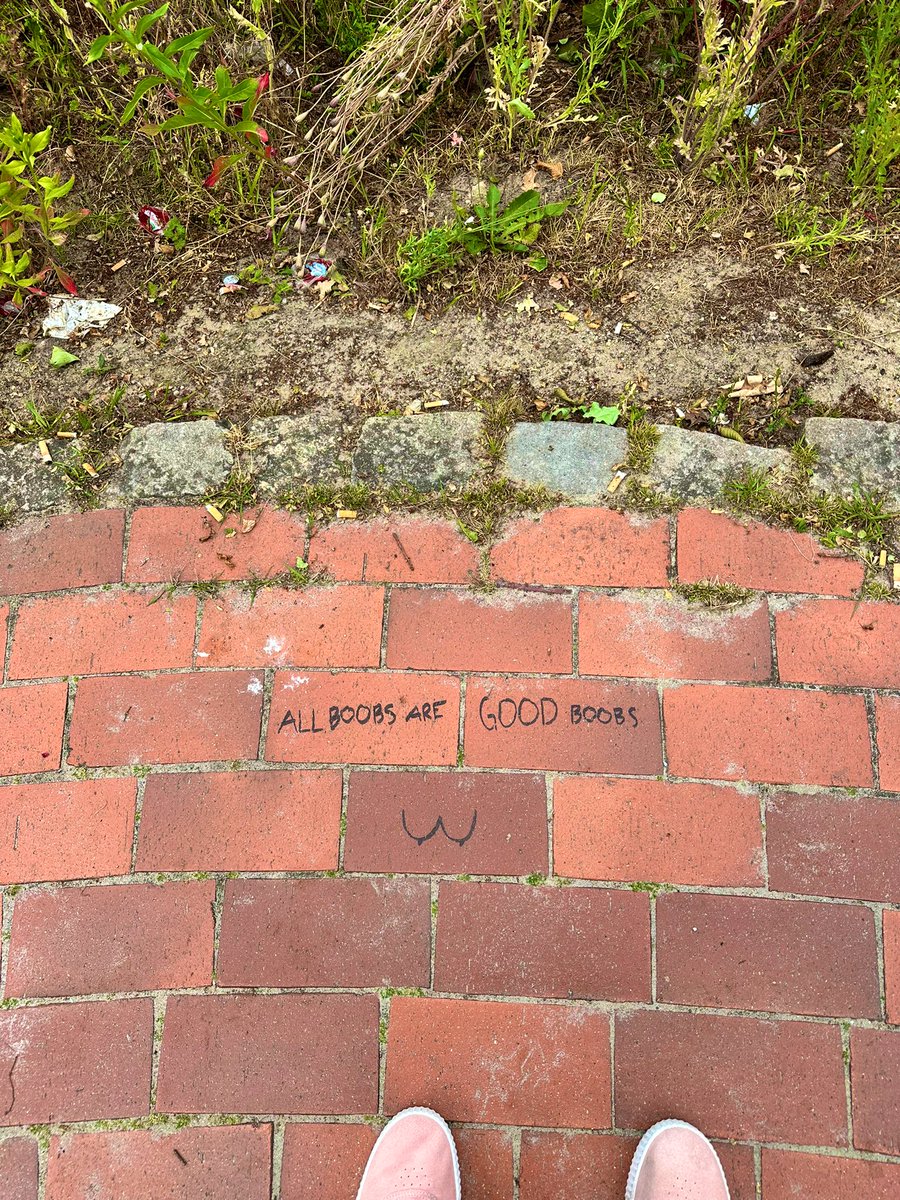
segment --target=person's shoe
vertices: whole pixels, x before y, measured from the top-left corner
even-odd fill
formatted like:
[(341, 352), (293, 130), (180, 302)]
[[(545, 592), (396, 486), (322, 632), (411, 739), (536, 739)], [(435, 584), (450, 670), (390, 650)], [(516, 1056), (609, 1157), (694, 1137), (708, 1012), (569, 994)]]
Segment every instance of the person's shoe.
[(357, 1195), (357, 1200), (460, 1200), (460, 1176), (456, 1149), (452, 1134), (447, 1124), (438, 1114), (427, 1108), (413, 1107), (397, 1113), (383, 1129), (370, 1154)]
[(721, 1164), (715, 1150), (707, 1138), (693, 1126), (680, 1120), (665, 1120), (652, 1126), (642, 1138), (635, 1152), (629, 1173), (625, 1200), (729, 1200), (729, 1191)]

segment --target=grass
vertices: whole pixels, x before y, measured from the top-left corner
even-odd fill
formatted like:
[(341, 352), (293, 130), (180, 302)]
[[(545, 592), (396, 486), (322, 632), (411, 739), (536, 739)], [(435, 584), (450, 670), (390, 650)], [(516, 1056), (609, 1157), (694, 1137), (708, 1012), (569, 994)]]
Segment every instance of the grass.
[(726, 484), (725, 497), (735, 512), (790, 526), (799, 531), (812, 533), (826, 546), (851, 551), (870, 551), (889, 544), (894, 524), (900, 517), (900, 513), (889, 509), (881, 496), (855, 489), (851, 498), (816, 492), (811, 487), (808, 449), (802, 447), (795, 457), (794, 469), (785, 480), (764, 471), (750, 470)]
[(682, 583), (675, 585), (674, 589), (678, 595), (685, 599), (688, 603), (712, 609), (719, 609), (740, 606), (753, 597), (753, 591), (728, 583), (722, 583), (717, 580), (704, 580), (688, 584)]

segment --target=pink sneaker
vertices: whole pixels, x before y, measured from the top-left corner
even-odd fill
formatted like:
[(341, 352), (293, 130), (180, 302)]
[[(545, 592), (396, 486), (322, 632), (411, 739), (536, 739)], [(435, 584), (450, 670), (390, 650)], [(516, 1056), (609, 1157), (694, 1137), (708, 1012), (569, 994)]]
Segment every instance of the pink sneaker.
[(456, 1149), (452, 1134), (446, 1122), (438, 1114), (427, 1108), (413, 1107), (404, 1110), (395, 1115), (382, 1130), (370, 1154), (357, 1195), (357, 1200), (460, 1200), (460, 1176)]
[(652, 1126), (642, 1138), (635, 1152), (628, 1177), (625, 1200), (729, 1200), (729, 1192), (723, 1170), (715, 1150), (707, 1138), (691, 1124), (677, 1120), (664, 1120)]

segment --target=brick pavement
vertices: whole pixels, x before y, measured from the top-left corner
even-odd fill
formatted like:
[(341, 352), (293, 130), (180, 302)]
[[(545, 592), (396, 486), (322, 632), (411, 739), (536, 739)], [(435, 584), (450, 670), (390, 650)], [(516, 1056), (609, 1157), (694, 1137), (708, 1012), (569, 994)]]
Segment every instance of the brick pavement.
[[(216, 526), (200, 509), (149, 509), (53, 517), (0, 532), (0, 592), (6, 643), (0, 705), (0, 882), (4, 889), (0, 1026), (0, 1174), (3, 1200), (335, 1200), (351, 1198), (379, 1119), (410, 1103), (434, 1105), (456, 1122), (468, 1200), (619, 1200), (635, 1139), (650, 1122), (670, 1114), (694, 1121), (717, 1139), (736, 1200), (897, 1200), (900, 1195), (900, 606), (857, 601), (863, 568), (801, 536), (695, 509), (654, 521), (575, 507), (515, 522), (488, 553), (493, 590), (478, 587), (480, 552), (447, 521), (410, 517), (308, 530), (301, 517), (271, 510)], [(705, 579), (754, 589), (747, 604), (717, 611), (688, 606), (670, 586)], [(300, 589), (261, 585), (301, 558), (331, 579)]]

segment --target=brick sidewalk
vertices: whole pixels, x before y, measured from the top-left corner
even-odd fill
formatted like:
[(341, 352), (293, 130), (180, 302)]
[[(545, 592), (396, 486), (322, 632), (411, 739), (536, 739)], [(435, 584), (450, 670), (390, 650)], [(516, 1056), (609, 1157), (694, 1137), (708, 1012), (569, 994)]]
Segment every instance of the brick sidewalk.
[[(0, 881), (4, 886), (0, 1088), (0, 1193), (16, 1200), (351, 1200), (379, 1117), (412, 1103), (434, 1105), (457, 1125), (467, 1200), (620, 1200), (634, 1140), (649, 1123), (671, 1114), (696, 1122), (719, 1142), (735, 1200), (897, 1200), (900, 1195), (900, 1027), (900, 930), (900, 605), (857, 602), (863, 569), (805, 538), (693, 509), (672, 520), (636, 520), (601, 509), (562, 509), (515, 523), (489, 554), (494, 590), (473, 590), (481, 552), (447, 523), (419, 517), (308, 530), (300, 516), (271, 511), (216, 527), (201, 509), (149, 509), (56, 517), (0, 533), (0, 594), (7, 596), (5, 674), (0, 696)], [(746, 605), (715, 611), (685, 604), (670, 584), (714, 579), (754, 590)], [(336, 582), (299, 589), (258, 586), (301, 558)]]

